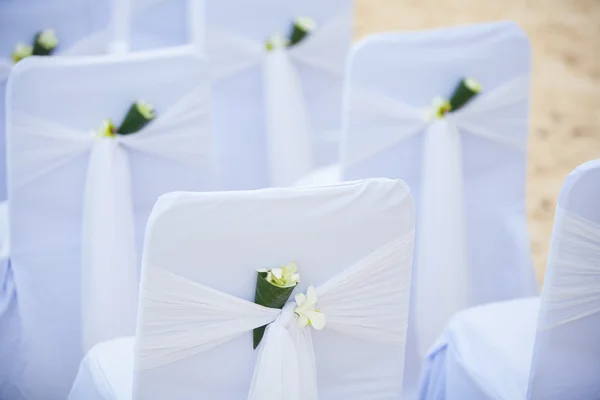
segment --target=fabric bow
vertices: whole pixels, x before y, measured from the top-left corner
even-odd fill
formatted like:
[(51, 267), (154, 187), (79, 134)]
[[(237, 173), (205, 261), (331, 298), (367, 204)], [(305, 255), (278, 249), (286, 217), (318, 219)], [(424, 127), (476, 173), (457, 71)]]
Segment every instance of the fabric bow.
[(300, 77), (296, 63), (301, 63), (335, 76), (341, 79), (344, 70), (345, 54), (340, 54), (339, 44), (350, 19), (346, 13), (342, 13), (324, 24), (298, 45), (266, 52), (264, 43), (255, 42), (246, 38), (213, 26), (209, 26), (207, 35), (210, 39), (206, 44), (208, 53), (212, 56), (216, 79), (222, 79), (257, 65), (262, 65), (264, 90), (266, 131), (267, 135), (269, 176), (271, 186), (289, 186), (316, 167), (313, 151), (312, 128)]
[(138, 289), (138, 260), (135, 243), (134, 212), (132, 201), (131, 175), (128, 151), (134, 151), (152, 155), (164, 159), (169, 159), (198, 168), (207, 164), (209, 145), (208, 110), (206, 87), (193, 90), (141, 131), (132, 135), (112, 137), (102, 137), (19, 112), (12, 112), (11, 119), (14, 135), (28, 140), (28, 149), (14, 159), (15, 170), (23, 173), (15, 176), (14, 185), (17, 189), (59, 168), (77, 157), (90, 151), (83, 201), (82, 252), (82, 292), (83, 346), (85, 351), (98, 342), (124, 335), (133, 334), (136, 320)]
[[(146, 370), (182, 360), (220, 345), (265, 324), (269, 324), (260, 347), (249, 394), (248, 400), (317, 400), (317, 374), (310, 326), (302, 327), (295, 312), (296, 303), (290, 302), (281, 310), (267, 308), (210, 288), (152, 265), (147, 265), (142, 295), (143, 303), (141, 310), (143, 324), (138, 331), (137, 341), (136, 370)], [(324, 328), (367, 341), (399, 346), (405, 344), (413, 238), (412, 232), (385, 245), (317, 288), (319, 310), (328, 317)]]
[[(420, 109), (381, 94), (359, 88), (351, 88), (350, 95), (351, 118), (355, 118), (349, 129), (356, 130), (355, 137), (365, 137), (361, 140), (347, 141), (347, 158), (344, 163), (346, 167), (366, 160), (419, 133), (424, 131), (421, 171), (421, 183), (419, 213), (419, 227), (416, 245), (417, 267), (414, 287), (417, 339), (421, 356), (425, 356), (453, 314), (469, 305), (469, 300), (466, 294), (469, 283), (469, 262), (467, 253), (461, 134), (467, 133), (523, 152), (526, 148), (521, 128), (526, 125), (527, 116), (522, 113), (516, 118), (508, 111), (515, 108), (526, 109), (530, 83), (528, 77), (519, 77), (475, 98), (463, 108), (440, 119), (432, 119), (429, 110)], [(359, 133), (368, 129), (369, 135)]]

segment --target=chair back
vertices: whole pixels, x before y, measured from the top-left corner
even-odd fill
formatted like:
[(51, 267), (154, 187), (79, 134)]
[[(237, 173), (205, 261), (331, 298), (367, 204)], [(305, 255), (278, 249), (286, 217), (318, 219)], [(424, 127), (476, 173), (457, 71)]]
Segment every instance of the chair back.
[(560, 193), (549, 255), (545, 280), (541, 297), (541, 304), (531, 369), (528, 399), (541, 399), (556, 400), (565, 398), (579, 400), (600, 398), (600, 383), (598, 372), (600, 368), (600, 176), (600, 159), (583, 164), (568, 176)]
[[(134, 333), (139, 270), (139, 260), (146, 222), (155, 201), (162, 194), (177, 190), (206, 190), (210, 188), (209, 75), (206, 61), (182, 51), (169, 51), (163, 54), (148, 54), (122, 58), (70, 57), (42, 57), (23, 60), (14, 68), (7, 90), (7, 123), (11, 264), (17, 289), (22, 329), (21, 362), (17, 369), (22, 391), (28, 399), (65, 398), (85, 350), (98, 341)], [(135, 100), (146, 100), (155, 106), (157, 117), (138, 133), (105, 138), (95, 133), (106, 118), (111, 118), (118, 126)]]
[[(143, 259), (143, 271), (137, 331), (134, 376), (134, 399), (195, 399), (201, 392), (203, 397), (218, 400), (245, 398), (313, 399), (317, 393), (320, 398), (343, 399), (372, 399), (375, 392), (386, 398), (399, 398), (401, 394), (412, 255), (413, 205), (409, 191), (403, 183), (385, 179), (376, 179), (319, 188), (278, 188), (262, 190), (198, 194), (176, 193), (162, 196), (150, 217)], [(283, 311), (254, 305), (257, 269), (279, 267), (294, 261), (301, 280)], [(318, 307), (328, 321), (323, 330), (318, 331), (309, 326), (300, 330), (294, 308), (294, 295), (306, 292), (311, 284), (318, 291)], [(270, 323), (259, 347), (253, 351), (252, 329)]]

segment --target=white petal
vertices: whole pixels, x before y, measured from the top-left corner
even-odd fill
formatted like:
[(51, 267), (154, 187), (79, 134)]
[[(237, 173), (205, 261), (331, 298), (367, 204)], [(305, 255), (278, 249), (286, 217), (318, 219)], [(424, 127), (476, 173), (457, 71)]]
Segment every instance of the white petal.
[(296, 273), (292, 275), (290, 279), (291, 279), (291, 281), (296, 283), (300, 281), (300, 275)]
[(311, 324), (315, 329), (319, 330), (323, 329), (326, 323), (326, 319), (324, 314), (320, 312), (316, 311), (309, 311), (307, 314)]
[(306, 299), (305, 295), (303, 293), (299, 293), (295, 295), (295, 301), (298, 306), (302, 306), (304, 303)]
[(307, 326), (309, 321), (309, 318), (305, 315), (299, 315), (298, 318), (298, 326), (301, 328), (303, 328)]
[(273, 277), (271, 272), (270, 270), (267, 274), (266, 279), (267, 282), (272, 282)]
[(312, 285), (308, 287), (307, 292), (307, 300), (309, 304), (316, 304), (318, 299), (317, 298), (317, 293), (315, 288)]
[(261, 269), (257, 269), (256, 271), (262, 273), (268, 273), (268, 270), (264, 268), (259, 268)]
[(276, 279), (281, 279), (283, 275), (283, 273), (282, 269), (278, 268), (273, 268), (275, 269), (271, 269), (271, 272)]
[(287, 272), (292, 273), (292, 274), (297, 272), (297, 267), (295, 263), (296, 262), (292, 262), (285, 266)]

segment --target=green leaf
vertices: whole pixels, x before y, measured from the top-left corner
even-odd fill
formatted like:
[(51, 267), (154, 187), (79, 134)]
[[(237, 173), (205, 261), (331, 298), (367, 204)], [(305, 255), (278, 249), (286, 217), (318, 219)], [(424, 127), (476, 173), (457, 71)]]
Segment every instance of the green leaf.
[(477, 82), (472, 79), (463, 78), (457, 85), (450, 99), (451, 111), (457, 111), (463, 107), (475, 97), (479, 93), (481, 89), (481, 85)]
[[(284, 288), (278, 287), (266, 281), (267, 273), (263, 272), (258, 272), (255, 296), (255, 303), (270, 308), (282, 309), (290, 297), (295, 287), (295, 286)], [(263, 337), (267, 325), (253, 329), (253, 347), (256, 349)]]
[(131, 105), (121, 125), (117, 130), (117, 133), (123, 135), (132, 134), (138, 132), (154, 119), (154, 114), (149, 114), (143, 110), (140, 109), (140, 105), (136, 102)]

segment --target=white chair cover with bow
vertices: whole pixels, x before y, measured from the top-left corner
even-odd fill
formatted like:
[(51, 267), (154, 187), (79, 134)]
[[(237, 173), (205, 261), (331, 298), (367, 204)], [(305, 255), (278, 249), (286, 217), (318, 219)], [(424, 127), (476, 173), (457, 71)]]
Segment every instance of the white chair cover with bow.
[[(100, 5), (104, 0), (48, 0), (46, 1), (20, 1), (0, 2), (0, 175), (0, 200), (6, 200), (5, 111), (5, 91), (8, 77), (13, 65), (11, 55), (17, 42), (30, 42), (35, 33), (41, 29), (52, 28), (56, 30), (61, 44), (55, 54), (62, 55), (96, 54), (104, 52), (107, 37), (96, 33), (102, 26), (102, 21), (97, 18), (91, 7)], [(0, 268), (0, 323), (2, 330), (0, 335), (0, 398), (18, 399), (19, 395), (12, 391), (8, 392), (2, 388), (12, 385), (9, 370), (13, 365), (14, 354), (17, 348), (20, 329), (13, 278), (7, 258)], [(2, 235), (3, 247), (5, 242)], [(0, 229), (7, 230), (7, 226)]]
[[(208, 398), (291, 399), (346, 398), (350, 399), (397, 398), (401, 393), (412, 252), (412, 202), (406, 189), (394, 181), (372, 180), (318, 189), (286, 189), (208, 195), (176, 194), (163, 197), (155, 207), (147, 237), (141, 306), (135, 349), (134, 398), (162, 398), (172, 396), (181, 399), (192, 399), (200, 393)], [(310, 282), (317, 286), (319, 310), (325, 314), (327, 322), (324, 331), (314, 332), (310, 327), (299, 329), (295, 315), (293, 300), (281, 310), (267, 309), (252, 302), (256, 277), (255, 266), (291, 257), (297, 260), (302, 283), (295, 292), (305, 291)], [(103, 398), (102, 393), (119, 393), (115, 398), (130, 399), (132, 394), (122, 390), (132, 378), (124, 373), (116, 380), (117, 372), (130, 357), (132, 340), (121, 339), (96, 346), (85, 358), (70, 399)], [(167, 252), (154, 246), (169, 236), (181, 244), (176, 265), (167, 262)], [(252, 350), (251, 330), (271, 322), (257, 351)], [(223, 255), (223, 249), (232, 242), (244, 244), (242, 253)], [(177, 228), (183, 221), (206, 221), (207, 227)], [(364, 241), (359, 238), (365, 231), (375, 236)], [(248, 215), (249, 221), (236, 222), (243, 215)], [(209, 268), (197, 268), (197, 265), (213, 265)], [(295, 229), (280, 230), (289, 225)]]
[[(49, 59), (27, 60), (17, 66), (9, 93), (8, 129), (11, 212), (11, 260), (18, 293), (22, 324), (22, 364), (19, 368), (21, 390), (27, 398), (64, 398), (70, 387), (82, 354), (97, 342), (134, 333), (137, 305), (139, 252), (147, 215), (153, 202), (159, 195), (172, 190), (209, 188), (209, 88), (206, 65), (194, 56), (174, 52), (165, 56), (149, 55), (129, 61)], [(157, 119), (138, 133), (129, 136), (99, 137), (93, 133), (102, 120), (98, 112), (120, 109), (115, 118), (122, 118), (127, 108), (138, 95), (152, 98), (159, 109)], [(57, 101), (52, 106), (28, 100), (41, 92)], [(68, 116), (74, 108), (79, 111), (77, 116)], [(56, 238), (46, 237), (50, 232), (55, 232)]]
[(600, 193), (600, 161), (593, 161), (577, 169), (567, 178), (559, 199), (545, 282), (541, 297), (490, 304), (467, 310), (456, 315), (431, 352), (424, 370), (420, 399), (547, 399), (551, 400), (566, 399), (582, 400), (600, 398), (600, 382), (597, 377), (600, 366), (600, 344), (597, 336), (600, 326), (600, 206), (597, 200)]
[[(353, 0), (335, 0), (326, 4), (312, 0), (287, 9), (277, 0), (263, 0), (252, 3), (228, 0), (219, 2), (209, 2), (206, 7), (207, 31), (205, 45), (207, 55), (211, 58), (215, 81), (215, 123), (216, 147), (222, 187), (226, 189), (252, 188), (268, 186), (289, 186), (316, 167), (337, 162), (338, 152), (341, 99), (341, 85), (351, 34)], [(266, 40), (276, 32), (287, 36), (294, 18), (308, 16), (316, 21), (317, 29), (302, 42), (294, 47), (267, 52), (265, 48)]]
[[(528, 130), (529, 66), (529, 49), (526, 37), (512, 23), (495, 23), (414, 33), (377, 35), (359, 44), (351, 58), (345, 95), (344, 134), (341, 169), (342, 179), (350, 180), (375, 176), (402, 177), (415, 192), (418, 214), (411, 321), (408, 340), (406, 398), (414, 398), (421, 361), (454, 312), (473, 305), (536, 294), (537, 290), (531, 259), (526, 225), (524, 193), (526, 170), (525, 166)], [(431, 119), (431, 107), (435, 96), (449, 96), (462, 77), (473, 77), (483, 83), (483, 92), (463, 108), (439, 120)]]
[[(93, 15), (91, 5), (88, 1), (68, 0), (50, 0), (41, 2), (0, 2), (0, 154), (5, 155), (4, 113), (5, 105), (5, 85), (12, 66), (11, 54), (18, 43), (29, 43), (38, 31), (44, 29), (55, 29), (60, 41), (60, 47), (55, 51), (57, 55), (101, 54), (105, 51), (108, 37), (98, 32), (100, 21)], [(5, 184), (6, 169), (4, 155), (0, 164), (0, 200), (6, 200), (6, 189)], [(103, 4), (104, 0), (100, 0), (95, 2)]]

